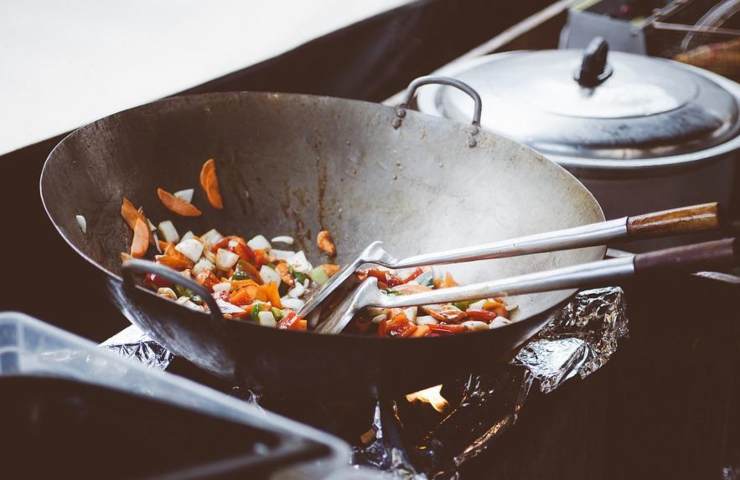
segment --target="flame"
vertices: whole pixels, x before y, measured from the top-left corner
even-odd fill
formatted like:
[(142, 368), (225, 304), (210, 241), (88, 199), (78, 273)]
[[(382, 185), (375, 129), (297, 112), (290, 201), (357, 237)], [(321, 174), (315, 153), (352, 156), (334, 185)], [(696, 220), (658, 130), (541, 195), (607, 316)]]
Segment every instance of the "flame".
[(441, 394), (442, 384), (422, 390), (406, 395), (406, 400), (409, 402), (419, 401), (430, 404), (437, 412), (442, 413), (449, 407), (449, 403)]

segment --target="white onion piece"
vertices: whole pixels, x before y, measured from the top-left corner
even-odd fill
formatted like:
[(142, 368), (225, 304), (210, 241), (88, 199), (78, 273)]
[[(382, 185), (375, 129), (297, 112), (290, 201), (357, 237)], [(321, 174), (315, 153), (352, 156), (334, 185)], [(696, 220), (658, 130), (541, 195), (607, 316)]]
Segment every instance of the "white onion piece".
[(179, 235), (174, 225), (171, 221), (167, 220), (166, 221), (160, 222), (158, 226), (158, 229), (163, 238), (166, 242), (175, 243), (179, 241)]
[(86, 234), (87, 229), (86, 218), (82, 215), (76, 215), (75, 217), (78, 225), (83, 234)]
[(264, 264), (260, 269), (259, 273), (264, 283), (275, 283), (279, 287), (281, 282), (281, 278), (279, 273), (272, 268)]
[(415, 322), (417, 315), (418, 308), (415, 306), (412, 307), (404, 308), (403, 312), (407, 318), (410, 322)]
[(311, 264), (307, 259), (303, 251), (299, 251), (294, 255), (291, 258), (287, 259), (287, 263), (296, 271), (306, 274), (310, 273), (313, 268)]
[(507, 325), (511, 323), (511, 321), (503, 317), (498, 317), (494, 318), (489, 325), (491, 329)]
[(194, 189), (190, 188), (192, 189), (186, 189), (174, 192), (174, 196), (188, 203), (192, 202), (193, 195), (194, 193)]
[(474, 331), (489, 330), (489, 325), (484, 322), (476, 320), (469, 320), (461, 323), (461, 325), (465, 327), (469, 330)]
[(175, 249), (184, 255), (193, 262), (197, 262), (200, 258), (203, 252), (203, 244), (194, 238), (190, 238), (182, 241), (175, 246)]
[(205, 258), (200, 258), (194, 266), (192, 270), (193, 274), (197, 275), (203, 272), (209, 272), (214, 270), (215, 266), (212, 262)]
[(157, 229), (155, 225), (148, 219), (147, 220), (147, 224), (148, 222), (149, 229), (151, 232), (155, 232)]
[(216, 294), (220, 294), (224, 292), (228, 293), (231, 289), (231, 283), (229, 282), (221, 282), (216, 284), (212, 286), (215, 295)]
[(274, 316), (271, 311), (259, 311), (258, 314), (258, 319), (259, 325), (269, 327), (276, 327), (277, 323)]
[(245, 310), (235, 305), (220, 298), (214, 298), (222, 313), (226, 314), (237, 313), (243, 313)]
[(273, 243), (280, 243), (288, 245), (293, 245), (294, 243), (294, 238), (290, 236), (277, 236), (271, 239), (272, 244)]
[(160, 287), (157, 291), (157, 295), (167, 298), (171, 300), (175, 301), (177, 300), (177, 296), (175, 292), (171, 288), (165, 287)]
[(484, 306), (487, 300), (483, 299), (470, 304), (467, 309), (470, 310), (484, 310)]
[(271, 249), (271, 245), (269, 241), (262, 235), (257, 235), (247, 242), (247, 245), (252, 249)]
[(371, 320), (371, 322), (375, 324), (378, 324), (383, 321), (386, 320), (387, 316), (385, 313), (374, 316)]
[(293, 257), (296, 253), (297, 252), (284, 250), (275, 249), (271, 249), (270, 254), (277, 260), (282, 260), (286, 261)]
[(216, 265), (219, 270), (225, 271), (230, 269), (237, 263), (239, 259), (238, 255), (228, 250), (222, 249), (218, 249), (216, 255)]
[(294, 298), (298, 298), (302, 296), (305, 292), (306, 290), (304, 286), (300, 283), (296, 282), (295, 287), (290, 290), (287, 293), (288, 296)]
[(220, 241), (224, 238), (216, 229), (212, 229), (202, 235), (201, 238), (206, 245), (214, 245)]
[(161, 248), (160, 249), (159, 240), (156, 231), (152, 232), (152, 237), (154, 245), (156, 249), (159, 254), (163, 254), (163, 252)]
[(300, 310), (304, 306), (305, 302), (302, 300), (286, 296), (281, 299), (281, 303), (283, 307), (296, 311)]
[(439, 323), (434, 317), (427, 315), (423, 316), (417, 316), (414, 322), (418, 325), (436, 325)]
[(190, 239), (195, 238), (195, 236), (192, 231), (188, 231), (182, 236), (181, 241), (189, 240)]

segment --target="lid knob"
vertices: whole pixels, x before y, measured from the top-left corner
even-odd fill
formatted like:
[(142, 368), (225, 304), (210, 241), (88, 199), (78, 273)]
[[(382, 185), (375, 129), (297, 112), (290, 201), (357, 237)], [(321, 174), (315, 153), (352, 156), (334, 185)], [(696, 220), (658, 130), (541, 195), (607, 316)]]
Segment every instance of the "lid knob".
[(582, 87), (589, 88), (593, 88), (599, 85), (608, 79), (612, 73), (612, 67), (608, 65), (607, 60), (609, 45), (603, 37), (595, 37), (589, 44), (584, 51), (580, 68), (575, 73), (574, 78)]

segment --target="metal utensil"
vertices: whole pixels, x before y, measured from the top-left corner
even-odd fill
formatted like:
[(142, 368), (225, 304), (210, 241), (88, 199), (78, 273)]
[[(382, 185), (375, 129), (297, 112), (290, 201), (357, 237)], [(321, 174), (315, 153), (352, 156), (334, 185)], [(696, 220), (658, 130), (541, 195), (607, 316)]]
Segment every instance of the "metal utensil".
[(715, 202), (632, 216), (565, 229), (460, 248), (413, 256), (402, 259), (397, 259), (383, 248), (382, 242), (376, 241), (367, 246), (359, 255), (336, 274), (315, 293), (299, 311), (300, 316), (307, 317), (327, 298), (350, 278), (358, 268), (366, 264), (374, 264), (393, 269), (465, 262), (479, 260), (501, 258), (552, 251), (600, 245), (613, 240), (626, 238), (635, 239), (718, 229), (720, 225), (719, 205)]
[(691, 269), (736, 262), (740, 259), (740, 241), (735, 237), (678, 247), (630, 256), (598, 261), (491, 281), (407, 295), (391, 296), (378, 289), (376, 277), (369, 277), (316, 328), (319, 333), (332, 334), (341, 333), (356, 314), (366, 307), (397, 308), (471, 300), (493, 297), (534, 293), (546, 291), (599, 286), (635, 275), (671, 268)]

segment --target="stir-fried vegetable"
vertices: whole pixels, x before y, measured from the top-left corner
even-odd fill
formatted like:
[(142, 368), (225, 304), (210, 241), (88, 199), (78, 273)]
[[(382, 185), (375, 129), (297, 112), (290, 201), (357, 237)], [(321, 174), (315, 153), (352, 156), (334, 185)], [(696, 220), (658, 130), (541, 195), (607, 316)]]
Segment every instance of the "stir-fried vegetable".
[[(307, 330), (308, 322), (295, 313), (303, 307), (306, 298), (340, 270), (340, 265), (328, 263), (314, 267), (303, 252), (273, 248), (273, 243), (291, 248), (295, 241), (293, 237), (282, 235), (272, 237), (272, 243), (265, 235), (257, 234), (248, 239), (235, 235), (224, 236), (214, 228), (200, 234), (188, 230), (181, 238), (172, 220), (163, 220), (156, 228), (145, 216), (143, 210), (124, 197), (121, 207), (121, 216), (134, 232), (129, 253), (121, 253), (121, 260), (145, 257), (152, 242), (160, 254), (153, 256), (156, 262), (178, 271), (185, 277), (194, 280), (212, 295), (226, 318), (250, 321), (262, 326), (291, 330)], [(352, 321), (349, 327), (351, 331), (382, 336), (415, 338), (449, 335), (498, 327), (509, 323), (510, 312), (516, 307), (505, 304), (502, 299), (490, 298), (472, 302), (462, 302), (397, 309), (370, 308)], [(438, 276), (429, 268), (417, 268), (405, 271), (394, 271), (377, 267), (358, 272), (359, 281), (371, 276), (378, 280), (378, 285), (387, 295), (406, 295), (459, 285), (450, 273)], [(150, 273), (144, 283), (162, 297), (199, 311), (208, 311), (207, 304), (190, 290)], [(171, 211), (182, 216), (198, 216), (203, 213), (192, 203), (193, 189), (182, 190), (173, 195), (159, 187), (156, 193), (162, 203)], [(208, 159), (200, 171), (200, 182), (210, 205), (215, 208), (223, 208), (214, 159)], [(337, 254), (336, 247), (329, 232), (323, 229), (316, 238), (318, 248), (332, 258)]]

